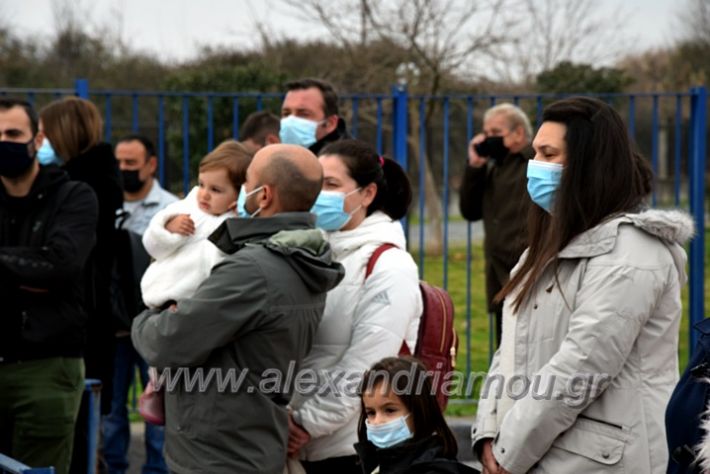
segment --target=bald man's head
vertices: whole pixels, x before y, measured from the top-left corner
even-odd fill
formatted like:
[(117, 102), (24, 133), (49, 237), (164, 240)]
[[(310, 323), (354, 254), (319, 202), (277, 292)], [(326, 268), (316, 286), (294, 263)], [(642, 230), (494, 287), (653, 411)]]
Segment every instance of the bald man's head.
[(322, 188), (323, 171), (317, 157), (309, 150), (300, 146), (280, 144), (275, 144), (263, 148), (257, 152), (253, 159), (248, 172), (259, 185), (271, 185), (278, 197), (279, 212), (309, 212)]

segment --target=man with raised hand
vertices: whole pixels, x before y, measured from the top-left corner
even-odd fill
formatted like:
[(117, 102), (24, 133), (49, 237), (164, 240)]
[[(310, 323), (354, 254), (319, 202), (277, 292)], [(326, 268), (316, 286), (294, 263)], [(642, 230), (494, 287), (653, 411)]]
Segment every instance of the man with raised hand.
[(528, 118), (520, 108), (510, 103), (502, 103), (485, 111), (483, 132), (475, 136), (469, 145), (469, 158), (460, 191), (460, 208), (462, 216), (470, 221), (483, 220), (485, 235), (484, 250), (487, 303), (491, 322), (495, 324), (496, 342), (500, 344), (502, 324), (502, 305), (494, 302), (494, 298), (507, 282), (509, 274), (527, 245), (527, 215), (531, 203), (527, 188), (527, 164), (535, 155), (531, 145), (532, 129)]

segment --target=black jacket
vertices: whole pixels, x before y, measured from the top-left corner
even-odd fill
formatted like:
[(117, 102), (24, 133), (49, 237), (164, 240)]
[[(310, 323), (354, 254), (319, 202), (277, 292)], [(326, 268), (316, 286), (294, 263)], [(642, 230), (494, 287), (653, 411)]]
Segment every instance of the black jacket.
[(0, 320), (0, 360), (5, 362), (59, 356), (81, 356), (84, 344), (87, 318), (84, 308), (84, 275), (85, 265), (95, 242), (95, 233), (98, 211), (96, 196), (86, 184), (70, 182), (66, 173), (55, 166), (40, 169), (28, 195), (22, 198), (11, 198), (0, 182), (0, 293), (3, 304)]
[(101, 313), (102, 317), (109, 315), (111, 310), (109, 291), (109, 285), (114, 257), (114, 251), (116, 235), (115, 224), (117, 211), (123, 207), (123, 195), (119, 168), (110, 145), (106, 143), (100, 143), (83, 154), (68, 160), (64, 167), (72, 180), (85, 182), (93, 189), (98, 199), (99, 213), (96, 231), (97, 240), (95, 250), (92, 255), (92, 262), (95, 272), (93, 311)]
[(701, 473), (701, 469), (697, 461), (697, 451), (703, 442), (707, 443), (708, 434), (704, 433), (701, 427), (702, 420), (705, 415), (710, 399), (710, 385), (708, 381), (710, 377), (710, 319), (705, 319), (695, 325), (693, 329), (699, 332), (698, 343), (684, 373), (674, 390), (666, 409), (666, 432), (669, 451), (669, 464), (667, 470), (667, 474), (686, 474)]
[(86, 377), (100, 379), (102, 383), (102, 413), (109, 413), (112, 388), (115, 339), (115, 324), (111, 299), (111, 277), (114, 265), (117, 242), (116, 222), (116, 212), (123, 207), (123, 194), (118, 163), (109, 144), (100, 143), (82, 154), (67, 161), (63, 168), (69, 173), (71, 179), (87, 183), (95, 191), (98, 201), (98, 221), (96, 227), (96, 246), (90, 257), (85, 281), (87, 297), (87, 309), (89, 313), (88, 336), (85, 353)]
[(320, 152), (326, 145), (339, 140), (352, 138), (347, 131), (345, 122), (343, 118), (338, 117), (338, 123), (336, 129), (309, 147), (309, 150), (313, 152), (317, 156)]
[(527, 163), (535, 156), (532, 147), (528, 146), (519, 153), (506, 156), (503, 160), (478, 168), (467, 166), (465, 172), (460, 191), (460, 210), (464, 218), (471, 221), (483, 220), (485, 235), (484, 249), (486, 260), (486, 282), (489, 311), (497, 311), (491, 300), (507, 281), (509, 274), (527, 245), (527, 216), (531, 201), (527, 189)]
[(364, 474), (369, 474), (379, 465), (379, 474), (476, 474), (478, 471), (455, 460), (444, 457), (442, 444), (440, 438), (436, 434), (427, 438), (415, 441), (407, 441), (386, 449), (378, 448), (368, 441), (355, 444), (355, 448), (359, 456)]

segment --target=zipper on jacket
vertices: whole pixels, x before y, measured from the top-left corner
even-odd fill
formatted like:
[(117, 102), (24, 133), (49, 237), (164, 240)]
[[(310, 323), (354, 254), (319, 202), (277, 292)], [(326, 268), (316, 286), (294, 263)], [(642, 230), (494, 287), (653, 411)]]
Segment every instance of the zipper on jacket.
[(584, 415), (578, 415), (578, 418), (580, 418), (599, 423), (615, 428), (621, 430), (623, 430), (623, 426), (602, 420), (601, 420)]

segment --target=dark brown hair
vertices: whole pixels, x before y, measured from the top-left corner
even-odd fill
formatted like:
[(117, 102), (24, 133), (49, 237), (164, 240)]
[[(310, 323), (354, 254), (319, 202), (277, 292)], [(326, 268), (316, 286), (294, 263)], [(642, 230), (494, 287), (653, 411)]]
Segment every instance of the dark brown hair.
[(33, 137), (37, 134), (38, 130), (38, 118), (37, 114), (32, 106), (29, 102), (20, 99), (8, 98), (0, 98), (0, 110), (8, 110), (15, 107), (19, 107), (23, 109), (27, 115), (30, 123), (30, 127)]
[[(443, 457), (455, 460), (457, 453), (457, 444), (456, 439), (444, 418), (435, 395), (432, 391), (430, 380), (425, 367), (420, 361), (412, 357), (390, 357), (381, 360), (372, 366), (364, 375), (362, 386), (362, 392), (369, 390), (381, 390), (385, 384), (384, 389), (390, 389), (399, 398), (410, 413), (414, 424), (414, 431), (413, 440), (419, 440), (427, 438), (433, 433), (441, 440)], [(358, 434), (360, 442), (367, 442), (365, 419), (367, 418), (361, 392), (361, 411), (358, 424)]]
[(376, 211), (381, 210), (394, 220), (402, 219), (406, 214), (412, 199), (411, 185), (406, 174), (399, 164), (393, 160), (382, 157), (367, 143), (352, 139), (347, 139), (334, 142), (326, 146), (320, 151), (319, 156), (336, 155), (342, 160), (348, 171), (349, 176), (355, 180), (360, 188), (374, 182), (377, 186), (377, 193), (374, 199), (367, 209), (366, 213), (367, 217)]
[(252, 154), (242, 145), (235, 140), (229, 139), (219, 144), (213, 151), (208, 154), (200, 161), (199, 168), (199, 172), (216, 169), (225, 169), (232, 184), (238, 193), (246, 178), (246, 171), (252, 159)]
[(58, 156), (67, 161), (84, 153), (101, 142), (102, 138), (102, 118), (96, 106), (90, 101), (77, 97), (68, 97), (51, 102), (40, 111), (40, 118), (44, 133), (51, 143)]
[(521, 287), (514, 301), (515, 312), (532, 293), (538, 280), (549, 265), (553, 266), (556, 275), (558, 263), (557, 255), (575, 237), (616, 214), (640, 210), (651, 191), (652, 173), (646, 160), (635, 152), (626, 127), (618, 113), (609, 105), (597, 99), (585, 97), (573, 97), (552, 103), (543, 112), (542, 122), (553, 122), (565, 125), (566, 163), (556, 195), (551, 214), (536, 205), (531, 206), (529, 213), (528, 243), (529, 249), (527, 257), (513, 277), (496, 296), (496, 301), (500, 302), (516, 288)]
[(278, 116), (268, 111), (258, 111), (249, 115), (243, 124), (240, 131), (240, 141), (251, 140), (261, 146), (265, 146), (267, 135), (272, 134), (278, 136), (280, 129), (280, 120)]
[(292, 81), (286, 83), (287, 91), (300, 90), (315, 88), (319, 90), (323, 98), (323, 110), (326, 118), (333, 115), (338, 115), (338, 97), (333, 86), (329, 83), (320, 79), (310, 78), (305, 78)]

